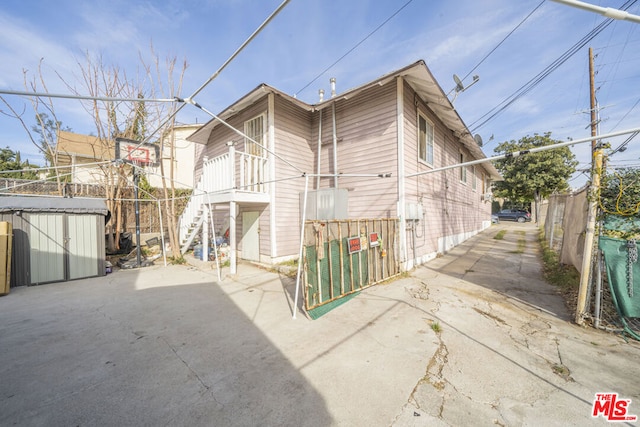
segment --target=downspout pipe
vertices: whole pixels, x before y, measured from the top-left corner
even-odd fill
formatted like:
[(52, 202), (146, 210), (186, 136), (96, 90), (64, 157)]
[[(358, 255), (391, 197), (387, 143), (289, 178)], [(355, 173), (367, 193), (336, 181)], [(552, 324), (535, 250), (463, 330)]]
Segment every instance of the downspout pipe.
[[(323, 113), (322, 115), (323, 110), (321, 108), (319, 111), (318, 138), (317, 145), (317, 169), (316, 186), (316, 190), (320, 190), (321, 159), (322, 137), (322, 121)], [(324, 90), (320, 89), (319, 92), (320, 102), (324, 101), (323, 100), (324, 94)]]
[[(332, 134), (333, 144), (333, 158), (334, 180), (334, 188), (338, 188), (338, 165), (337, 142), (336, 115), (335, 106), (335, 100), (332, 104), (332, 126), (333, 130)], [(331, 90), (331, 95), (333, 99), (336, 95), (336, 78), (330, 78)]]

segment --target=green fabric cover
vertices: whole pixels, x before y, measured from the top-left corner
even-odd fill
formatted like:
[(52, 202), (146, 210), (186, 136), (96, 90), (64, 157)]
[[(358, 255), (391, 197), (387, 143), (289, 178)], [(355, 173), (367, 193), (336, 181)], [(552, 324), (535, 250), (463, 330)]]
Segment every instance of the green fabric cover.
[(640, 260), (633, 263), (632, 271), (633, 275), (633, 296), (629, 297), (629, 290), (627, 276), (627, 265), (628, 261), (627, 246), (627, 240), (601, 236), (599, 239), (599, 247), (604, 254), (608, 280), (611, 288), (615, 303), (621, 315), (633, 318), (640, 317)]

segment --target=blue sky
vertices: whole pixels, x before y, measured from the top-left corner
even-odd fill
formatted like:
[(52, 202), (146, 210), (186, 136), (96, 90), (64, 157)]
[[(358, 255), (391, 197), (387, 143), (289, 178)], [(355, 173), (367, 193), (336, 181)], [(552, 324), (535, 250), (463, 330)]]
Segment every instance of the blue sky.
[[(458, 96), (454, 105), (466, 125), (483, 138), (485, 155), (490, 156), (498, 143), (548, 131), (558, 140), (586, 138), (590, 136), (588, 46), (595, 52), (597, 98), (601, 108), (600, 134), (640, 127), (640, 23), (615, 21), (522, 97), (482, 126), (483, 117), (560, 57), (606, 18), (599, 15), (547, 0), (498, 47), (499, 43), (540, 4), (540, 0), (454, 0), (450, 1), (400, 0), (292, 0), (255, 40), (195, 99), (207, 109), (217, 113), (263, 82), (310, 103), (317, 102), (320, 87), (329, 93), (329, 77), (336, 77), (338, 92), (346, 91), (423, 58), (446, 93), (454, 88), (453, 73), (471, 83), (473, 74), (481, 79)], [(200, 0), (80, 2), (73, 0), (4, 0), (0, 5), (0, 90), (24, 90), (23, 69), (33, 79), (40, 63), (50, 93), (70, 93), (63, 82), (79, 87), (80, 65), (87, 52), (135, 77), (140, 68), (139, 56), (148, 57), (151, 43), (160, 57), (174, 56), (188, 62), (182, 94), (187, 97), (212, 75), (256, 28), (281, 4), (281, 0)], [(0, 146), (16, 150), (34, 163), (43, 164), (42, 158), (17, 121), (0, 114)], [(95, 133), (91, 119), (78, 100), (54, 100), (55, 109), (62, 123), (78, 133)], [(630, 142), (626, 151), (611, 157), (613, 165), (640, 165), (640, 136)], [(182, 123), (207, 122), (210, 118), (192, 106), (186, 106), (178, 117)], [(27, 122), (32, 122), (33, 112), (23, 97), (4, 95), (17, 111), (26, 107)], [(584, 168), (590, 160), (589, 143), (572, 148)], [(597, 6), (620, 8), (624, 1), (590, 0)], [(357, 44), (361, 44), (313, 83), (313, 79)], [(627, 138), (623, 136), (609, 140), (614, 148)], [(640, 15), (640, 1), (626, 11)], [(584, 184), (584, 175), (571, 181), (573, 186)]]

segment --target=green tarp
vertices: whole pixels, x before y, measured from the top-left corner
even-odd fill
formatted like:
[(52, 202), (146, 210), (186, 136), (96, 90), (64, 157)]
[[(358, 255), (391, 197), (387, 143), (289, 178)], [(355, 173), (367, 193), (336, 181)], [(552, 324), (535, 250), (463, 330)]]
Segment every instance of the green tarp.
[[(307, 269), (306, 283), (307, 289), (306, 293), (307, 297), (306, 308), (311, 309), (358, 291), (370, 284), (369, 280), (368, 255), (367, 250), (351, 254), (346, 251), (340, 251), (338, 240), (334, 240), (329, 243), (324, 241), (323, 253), (318, 263), (318, 249), (314, 246), (305, 246)], [(348, 238), (343, 238), (343, 247), (348, 247)], [(341, 254), (342, 256), (342, 278), (341, 273)], [(330, 253), (331, 263), (329, 260)]]
[[(627, 240), (601, 236), (599, 239), (599, 247), (602, 251), (604, 255), (608, 279), (614, 299), (614, 302), (623, 316), (633, 318), (640, 317), (640, 262), (629, 257), (628, 244)], [(635, 247), (639, 249), (637, 244)]]

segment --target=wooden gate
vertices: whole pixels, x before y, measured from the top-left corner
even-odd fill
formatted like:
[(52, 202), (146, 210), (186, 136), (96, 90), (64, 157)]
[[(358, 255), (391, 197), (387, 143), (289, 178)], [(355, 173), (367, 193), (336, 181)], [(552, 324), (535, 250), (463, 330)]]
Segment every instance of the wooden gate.
[(303, 255), (305, 308), (309, 310), (348, 295), (399, 274), (399, 267), (396, 254), (398, 220), (393, 218), (373, 219), (316, 221), (306, 221), (304, 231), (304, 250)]

